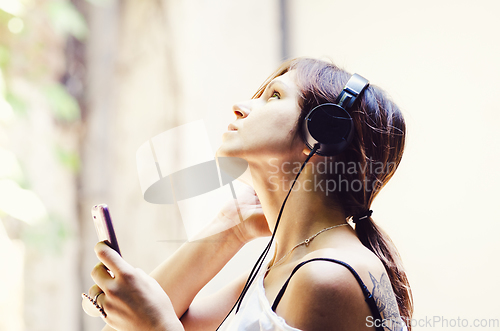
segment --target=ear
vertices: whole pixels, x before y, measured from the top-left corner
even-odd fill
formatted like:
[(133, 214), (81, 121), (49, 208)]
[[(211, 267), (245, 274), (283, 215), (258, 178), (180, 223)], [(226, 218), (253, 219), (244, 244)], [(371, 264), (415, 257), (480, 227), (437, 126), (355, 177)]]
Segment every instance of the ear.
[(309, 155), (311, 151), (307, 146), (305, 148), (304, 146), (303, 153), (305, 155)]

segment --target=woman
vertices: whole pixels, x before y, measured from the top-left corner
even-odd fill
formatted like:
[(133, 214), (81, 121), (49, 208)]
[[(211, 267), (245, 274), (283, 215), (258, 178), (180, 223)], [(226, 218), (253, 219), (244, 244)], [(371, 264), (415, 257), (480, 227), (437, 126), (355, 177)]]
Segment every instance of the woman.
[[(127, 264), (119, 255), (100, 242), (94, 249), (102, 262), (93, 269), (92, 276), (96, 284), (89, 291), (90, 300), (99, 308), (109, 326), (122, 330), (215, 330), (219, 325), (222, 330), (351, 330), (381, 329), (400, 330), (406, 327), (402, 321), (411, 319), (412, 310), (411, 291), (397, 252), (390, 240), (372, 221), (370, 207), (374, 198), (392, 176), (401, 159), (405, 140), (405, 124), (399, 109), (377, 88), (371, 85), (365, 88), (349, 111), (354, 127), (351, 141), (341, 153), (331, 158), (313, 153), (304, 142), (303, 121), (313, 108), (324, 103), (335, 103), (351, 76), (332, 64), (312, 59), (296, 59), (284, 63), (263, 85), (251, 100), (233, 106), (236, 119), (225, 134), (218, 155), (243, 158), (248, 162), (255, 192), (250, 191), (238, 201), (244, 221), (240, 223), (238, 213), (226, 206), (213, 223), (214, 227), (229, 228), (196, 245), (186, 244), (148, 276)], [(250, 274), (254, 280), (247, 283), (248, 272), (211, 297), (193, 301), (196, 294), (236, 253), (244, 244), (258, 237), (271, 235), (270, 229), (275, 229), (275, 253), (269, 264)], [(350, 218), (356, 222), (355, 229), (346, 222)], [(299, 165), (307, 163), (298, 177)], [(86, 307), (87, 313), (96, 314), (91, 308)], [(112, 271), (114, 277), (110, 276), (104, 265)], [(295, 177), (296, 181), (290, 195), (290, 190)]]

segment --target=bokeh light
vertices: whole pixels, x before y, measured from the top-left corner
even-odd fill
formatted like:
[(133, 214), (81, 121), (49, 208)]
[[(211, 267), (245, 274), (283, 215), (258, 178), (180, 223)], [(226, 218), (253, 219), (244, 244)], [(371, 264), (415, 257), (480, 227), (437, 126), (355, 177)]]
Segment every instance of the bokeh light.
[(15, 34), (21, 33), (23, 31), (24, 27), (24, 23), (22, 19), (17, 17), (13, 17), (15, 18), (11, 18), (8, 23), (8, 27), (9, 31)]

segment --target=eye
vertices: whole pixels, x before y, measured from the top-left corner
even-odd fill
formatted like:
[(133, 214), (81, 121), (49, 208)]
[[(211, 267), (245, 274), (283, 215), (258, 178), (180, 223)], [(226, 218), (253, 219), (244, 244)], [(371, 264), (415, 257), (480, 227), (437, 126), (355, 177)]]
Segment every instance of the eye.
[(273, 91), (269, 99), (269, 100), (274, 99), (280, 99), (280, 93), (276, 91)]

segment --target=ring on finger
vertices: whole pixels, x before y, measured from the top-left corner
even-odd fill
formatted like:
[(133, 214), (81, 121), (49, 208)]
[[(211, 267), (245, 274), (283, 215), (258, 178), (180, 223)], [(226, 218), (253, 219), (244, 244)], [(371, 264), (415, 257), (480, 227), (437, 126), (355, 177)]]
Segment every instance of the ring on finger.
[(97, 300), (99, 296), (100, 295), (104, 293), (102, 290), (101, 292), (100, 292), (96, 295), (95, 295), (93, 300), (97, 303)]

